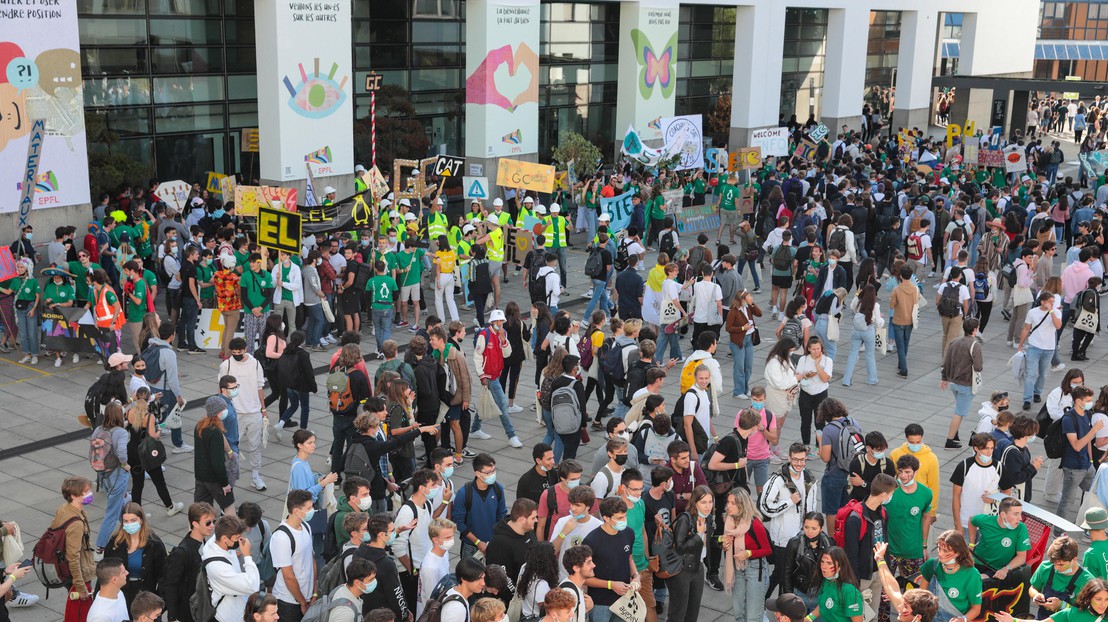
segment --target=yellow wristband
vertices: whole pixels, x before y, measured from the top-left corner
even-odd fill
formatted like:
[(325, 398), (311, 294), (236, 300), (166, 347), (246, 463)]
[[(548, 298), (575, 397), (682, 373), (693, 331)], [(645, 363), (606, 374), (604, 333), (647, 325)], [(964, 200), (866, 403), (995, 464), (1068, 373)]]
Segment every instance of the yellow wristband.
[(735, 469), (737, 470), (741, 468), (739, 462), (736, 462), (735, 465)]
[(565, 539), (566, 537), (567, 536), (563, 533), (559, 533), (559, 538), (561, 539)]
[(883, 564), (886, 564), (887, 566), (887, 562), (884, 560), (878, 560), (877, 565), (879, 566)]
[(611, 580), (608, 580), (607, 583), (607, 589), (611, 590), (612, 588), (612, 584)]

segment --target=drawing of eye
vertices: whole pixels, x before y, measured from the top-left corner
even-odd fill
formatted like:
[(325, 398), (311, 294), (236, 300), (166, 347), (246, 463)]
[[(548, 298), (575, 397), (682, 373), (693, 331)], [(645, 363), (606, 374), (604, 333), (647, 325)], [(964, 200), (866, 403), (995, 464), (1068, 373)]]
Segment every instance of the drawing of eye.
[(310, 76), (305, 70), (303, 63), (298, 64), (301, 80), (295, 87), (287, 75), (283, 78), (283, 82), (290, 94), (289, 106), (299, 114), (307, 118), (316, 119), (327, 117), (341, 107), (347, 98), (345, 87), (349, 76), (343, 76), (340, 82), (336, 82), (335, 76), (339, 68), (338, 63), (333, 63), (329, 73), (325, 75), (320, 73), (320, 60), (317, 56), (314, 60), (314, 71)]

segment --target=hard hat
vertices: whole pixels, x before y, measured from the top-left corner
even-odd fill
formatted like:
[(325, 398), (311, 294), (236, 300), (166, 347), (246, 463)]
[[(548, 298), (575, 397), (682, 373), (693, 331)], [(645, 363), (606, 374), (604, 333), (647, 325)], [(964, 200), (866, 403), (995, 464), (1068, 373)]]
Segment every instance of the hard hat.
[(336, 193), (336, 189), (331, 186), (325, 186), (324, 190), (324, 194), (327, 195)]

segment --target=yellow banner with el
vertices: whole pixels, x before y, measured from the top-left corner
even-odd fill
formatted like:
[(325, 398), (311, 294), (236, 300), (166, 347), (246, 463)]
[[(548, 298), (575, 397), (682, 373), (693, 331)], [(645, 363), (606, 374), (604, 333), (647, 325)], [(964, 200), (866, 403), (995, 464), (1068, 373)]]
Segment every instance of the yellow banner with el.
[(289, 253), (299, 253), (301, 249), (302, 227), (302, 215), (298, 213), (285, 211), (263, 206), (258, 209), (257, 228), (257, 241), (260, 246)]
[(501, 158), (498, 163), (497, 180), (497, 186), (512, 188), (521, 188), (550, 194), (554, 189), (555, 179), (555, 166)]

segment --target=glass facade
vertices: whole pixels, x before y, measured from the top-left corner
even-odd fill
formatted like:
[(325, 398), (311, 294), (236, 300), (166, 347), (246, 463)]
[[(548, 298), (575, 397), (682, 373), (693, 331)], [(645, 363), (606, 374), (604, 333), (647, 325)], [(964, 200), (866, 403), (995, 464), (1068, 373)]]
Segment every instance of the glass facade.
[[(731, 92), (733, 79), (736, 12), (734, 7), (684, 5), (680, 7), (678, 60), (676, 69), (677, 75), (675, 114), (705, 114), (705, 135), (713, 130), (707, 126), (707, 115), (715, 109), (716, 101), (720, 95)], [(727, 136), (720, 136), (716, 138), (726, 141)]]
[(901, 11), (871, 11), (867, 48), (866, 73), (865, 82), (866, 86), (864, 98), (873, 110), (879, 111), (884, 116), (888, 115), (889, 93), (894, 92), (901, 31)]
[[(1091, 2), (1068, 1), (1064, 2), (1041, 2), (1038, 38), (1045, 41), (1108, 41), (1108, 4)], [(1092, 49), (1081, 46), (1038, 45), (1034, 70), (1034, 77), (1044, 79), (1063, 79), (1069, 76), (1076, 76), (1086, 81), (1108, 81), (1108, 63), (1100, 49)]]
[(792, 114), (802, 123), (811, 115), (820, 117), (820, 101), (823, 87), (828, 17), (828, 9), (812, 9), (786, 8), (786, 14), (780, 108), (781, 117), (787, 122)]

